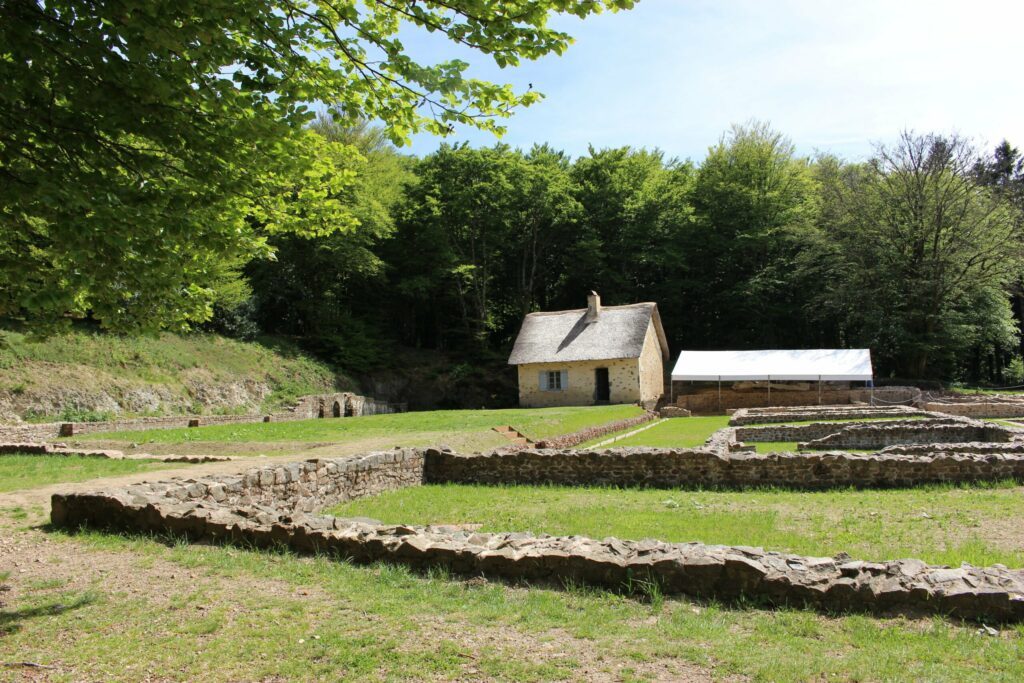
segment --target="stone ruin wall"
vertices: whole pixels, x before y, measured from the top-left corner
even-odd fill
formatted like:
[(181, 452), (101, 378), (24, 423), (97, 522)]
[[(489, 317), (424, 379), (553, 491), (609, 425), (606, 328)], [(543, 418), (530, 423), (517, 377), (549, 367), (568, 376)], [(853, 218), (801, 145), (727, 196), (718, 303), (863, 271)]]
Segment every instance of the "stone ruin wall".
[[(861, 467), (849, 461), (875, 461), (861, 472), (888, 472), (890, 481), (910, 475), (1024, 475), (1024, 457), (956, 458), (856, 457), (842, 454), (751, 457), (719, 456), (703, 451), (616, 450), (603, 452), (526, 451), (508, 456), (463, 456), (433, 449), (399, 449), (352, 458), (316, 460), (255, 469), (236, 475), (140, 484), (107, 492), (53, 495), (52, 522), (60, 527), (111, 526), (137, 531), (162, 532), (260, 547), (286, 546), (297, 552), (331, 554), (357, 562), (387, 561), (418, 567), (443, 566), (457, 573), (564, 585), (568, 579), (618, 590), (655, 580), (665, 593), (810, 606), (825, 610), (924, 612), (994, 621), (1024, 621), (1024, 571), (1001, 567), (938, 567), (916, 560), (869, 562), (768, 552), (758, 548), (554, 536), (519, 533), (476, 533), (455, 528), (391, 525), (308, 514), (336, 502), (428, 481), (491, 481), (496, 471), (508, 478), (500, 482), (545, 480), (557, 483), (608, 483), (649, 486), (678, 485), (682, 477), (711, 481), (744, 481), (765, 467), (751, 464), (760, 461), (779, 474), (796, 470), (822, 484), (848, 478)], [(915, 471), (926, 460), (939, 463)]]
[(845, 427), (849, 423), (837, 422), (820, 422), (822, 423), (799, 424), (774, 424), (762, 426), (738, 427), (732, 429), (736, 440), (742, 442), (796, 442), (809, 441), (828, 436)]
[(646, 411), (642, 415), (588, 428), (572, 433), (540, 440), (535, 445), (539, 448), (569, 448), (602, 436), (642, 425), (658, 418), (658, 414), (650, 411)]
[[(339, 417), (404, 412), (407, 404), (393, 404), (346, 392), (301, 397), (294, 407), (269, 414), (223, 415), (193, 415), (127, 418), (117, 420), (90, 422), (61, 422), (29, 424), (0, 425), (0, 441), (9, 442), (44, 441), (55, 437), (117, 431), (129, 431), (155, 429), (170, 429), (197, 426), (304, 420), (320, 417)], [(335, 416), (335, 407), (340, 414)]]
[(775, 424), (729, 428), (739, 442), (806, 442), (808, 448), (841, 449), (880, 449), (890, 445), (913, 444), (986, 442), (1005, 443), (1014, 439), (1017, 433), (1011, 429), (981, 421), (946, 416), (942, 418), (911, 420), (894, 420), (862, 423), (852, 422), (823, 422), (803, 424)]
[(691, 410), (694, 414), (720, 414), (723, 410), (764, 407), (792, 406), (845, 405), (862, 403), (868, 405), (874, 402), (885, 406), (897, 404), (915, 405), (921, 401), (922, 391), (913, 387), (881, 387), (873, 389), (858, 389), (821, 391), (819, 405), (819, 393), (814, 389), (803, 391), (772, 391), (769, 398), (767, 391), (739, 391), (722, 388), (720, 402), (717, 390), (691, 394), (677, 394), (674, 401), (677, 406)]
[(974, 418), (1011, 418), (1024, 417), (1024, 401), (1013, 401), (985, 402), (979, 401), (977, 402), (929, 402), (924, 404), (924, 408), (929, 411)]
[(945, 417), (945, 415), (934, 413), (908, 406), (887, 406), (850, 405), (846, 406), (802, 406), (784, 407), (776, 406), (764, 408), (741, 408), (732, 413), (729, 422), (730, 426), (744, 426), (748, 425), (806, 421), (824, 421), (862, 419), (895, 418), (916, 416), (927, 417)]
[(1013, 454), (936, 453), (928, 456), (891, 454), (857, 454), (840, 452), (810, 453), (781, 452), (761, 455), (748, 452), (715, 452), (707, 448), (667, 449), (633, 447), (602, 450), (559, 450), (523, 449), (509, 453), (465, 455), (434, 449), (426, 449), (424, 479), (428, 483), (607, 486), (665, 488), (696, 487), (748, 488), (775, 486), (812, 490), (835, 488), (905, 487), (928, 483), (962, 483), (983, 481), (1024, 480), (1024, 456)]
[(799, 449), (829, 450), (834, 449), (864, 449), (879, 450), (889, 446), (911, 444), (987, 442), (992, 443), (1007, 443), (1013, 441), (1016, 435), (1015, 431), (1001, 426), (970, 419), (953, 417), (946, 419), (899, 421), (845, 425), (834, 433), (800, 444)]

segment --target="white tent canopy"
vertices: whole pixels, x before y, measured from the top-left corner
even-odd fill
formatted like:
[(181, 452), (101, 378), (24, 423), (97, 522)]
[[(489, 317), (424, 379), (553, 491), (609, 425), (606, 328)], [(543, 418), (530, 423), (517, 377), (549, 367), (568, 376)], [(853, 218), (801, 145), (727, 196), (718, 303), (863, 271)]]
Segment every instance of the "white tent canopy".
[(813, 380), (834, 381), (870, 381), (873, 375), (869, 349), (812, 349), (808, 350), (703, 351), (682, 351), (672, 372), (672, 380), (691, 381), (790, 380), (809, 381)]

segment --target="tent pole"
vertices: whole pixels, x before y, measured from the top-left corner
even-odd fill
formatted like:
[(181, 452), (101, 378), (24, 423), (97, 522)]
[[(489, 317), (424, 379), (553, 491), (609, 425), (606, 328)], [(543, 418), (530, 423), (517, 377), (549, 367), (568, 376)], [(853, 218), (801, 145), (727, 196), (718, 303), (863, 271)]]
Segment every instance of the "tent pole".
[(819, 407), (822, 403), (822, 379), (821, 375), (819, 375), (818, 386), (818, 401)]
[(768, 376), (767, 383), (767, 387), (768, 407), (772, 406), (771, 405), (771, 378), (772, 377)]
[(721, 376), (718, 376), (718, 408), (719, 412), (722, 412), (721, 387)]

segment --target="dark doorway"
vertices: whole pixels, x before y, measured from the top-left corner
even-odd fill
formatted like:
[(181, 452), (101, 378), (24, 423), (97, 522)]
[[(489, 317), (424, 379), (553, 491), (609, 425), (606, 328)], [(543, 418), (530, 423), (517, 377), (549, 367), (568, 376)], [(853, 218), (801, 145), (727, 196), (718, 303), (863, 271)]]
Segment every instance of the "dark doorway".
[(340, 402), (335, 401), (333, 405), (332, 413), (333, 417), (337, 418), (342, 416), (342, 410)]
[(596, 402), (610, 402), (610, 395), (609, 372), (607, 368), (597, 368), (595, 371), (595, 398)]
[(354, 416), (354, 407), (351, 399), (347, 399), (345, 403), (345, 407), (344, 414), (345, 417), (350, 417)]

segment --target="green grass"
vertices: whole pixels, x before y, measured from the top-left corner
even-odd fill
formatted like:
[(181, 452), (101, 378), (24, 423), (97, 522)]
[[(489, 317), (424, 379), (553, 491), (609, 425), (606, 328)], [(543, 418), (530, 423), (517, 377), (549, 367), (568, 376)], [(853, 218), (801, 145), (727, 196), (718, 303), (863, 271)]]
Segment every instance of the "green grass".
[[(960, 625), (942, 620), (879, 619), (863, 615), (830, 617), (799, 609), (772, 610), (671, 598), (645, 602), (611, 592), (584, 588), (510, 587), (496, 583), (456, 581), (441, 571), (422, 575), (389, 565), (354, 566), (324, 558), (301, 558), (290, 554), (160, 542), (157, 538), (89, 533), (73, 536), (54, 534), (52, 540), (73, 545), (81, 562), (100, 562), (114, 554), (133, 562), (139, 573), (158, 561), (175, 578), (151, 591), (132, 591), (110, 578), (26, 594), (0, 612), (0, 660), (35, 661), (60, 667), (45, 674), (49, 680), (465, 680), (537, 681), (602, 678), (613, 680), (683, 679), (693, 664), (710, 668), (716, 677), (771, 681), (794, 680), (926, 680), (931, 681), (1022, 680), (1022, 627), (1008, 627), (997, 638), (979, 634), (976, 625)], [(55, 565), (51, 572), (75, 574), (76, 567)]]
[[(204, 333), (183, 335), (165, 334), (157, 336), (123, 336), (83, 330), (37, 338), (13, 330), (0, 330), (0, 390), (15, 396), (78, 388), (92, 392), (102, 388), (116, 398), (130, 391), (160, 389), (186, 408), (192, 407), (193, 396), (191, 382), (211, 384), (252, 381), (268, 384), (272, 393), (264, 402), (264, 409), (270, 409), (292, 403), (299, 395), (354, 388), (354, 383), (328, 366), (298, 351), (296, 347), (278, 339), (264, 338), (257, 342), (244, 342)], [(61, 415), (36, 414), (25, 416), (37, 420)], [(71, 417), (77, 409), (69, 409)]]
[[(694, 447), (702, 445), (711, 434), (718, 430), (728, 426), (728, 416), (710, 416), (705, 417), (671, 418), (631, 437), (614, 442), (613, 446)], [(586, 446), (606, 440), (615, 435), (605, 435), (582, 446)]]
[(953, 394), (970, 395), (1009, 395), (1024, 394), (1024, 388), (1006, 389), (973, 388), (961, 387), (951, 387), (946, 390)]
[[(638, 434), (615, 442), (608, 446), (645, 446), (671, 448), (675, 447), (679, 448), (700, 446), (716, 431), (728, 426), (729, 416), (704, 416), (702, 417), (670, 418)], [(756, 443), (758, 453), (784, 450), (796, 451), (796, 442), (780, 442), (776, 443)], [(906, 418), (887, 418), (827, 420), (829, 422), (858, 422), (881, 421)], [(614, 434), (600, 437), (581, 445), (581, 447), (592, 446), (615, 436)], [(789, 421), (784, 424), (810, 424), (822, 422), (822, 420)], [(767, 423), (763, 425), (748, 425), (751, 426), (778, 426), (778, 424)], [(635, 428), (618, 433), (623, 435)], [(913, 416), (912, 419), (918, 419), (922, 416)]]
[[(633, 404), (589, 407), (567, 407), (532, 409), (427, 411), (336, 419), (318, 419), (290, 422), (238, 424), (191, 428), (103, 433), (99, 438), (106, 440), (176, 444), (197, 441), (220, 442), (269, 442), (288, 441), (311, 442), (334, 442), (385, 437), (393, 437), (396, 445), (400, 442), (409, 443), (404, 437), (413, 437), (416, 442), (443, 443), (445, 438), (474, 433), (486, 432), (497, 426), (512, 425), (531, 438), (536, 439), (574, 432), (586, 427), (641, 415), (643, 410)], [(502, 444), (499, 436), (496, 445)]]
[(754, 446), (757, 453), (788, 452), (797, 452), (798, 442), (749, 442), (749, 444)]
[(935, 419), (924, 415), (908, 415), (906, 416), (894, 416), (862, 418), (836, 418), (820, 419), (798, 420), (789, 420), (782, 422), (774, 422), (754, 423), (747, 425), (742, 425), (751, 427), (760, 426), (799, 425), (805, 424), (853, 422), (880, 422), (902, 420), (910, 420)]
[(0, 455), (0, 492), (28, 489), (55, 483), (83, 481), (95, 478), (130, 474), (152, 470), (187, 466), (182, 463), (171, 463), (124, 460), (113, 460), (102, 458), (47, 455)]
[(1024, 550), (1019, 543), (1023, 536), (1011, 530), (1024, 527), (1023, 490), (1011, 484), (973, 487), (933, 486), (898, 490), (850, 490), (812, 492), (771, 489), (735, 492), (690, 490), (647, 490), (595, 488), (435, 485), (412, 488), (349, 502), (331, 510), (337, 516), (365, 516), (391, 523), (481, 524), (486, 531), (512, 531), (634, 539), (653, 538), (676, 542), (699, 541), (712, 544), (749, 545), (804, 554), (831, 556), (844, 551), (857, 558), (875, 560), (916, 557), (932, 563), (958, 565), (963, 561), (981, 565), (996, 563), (1024, 567)]

